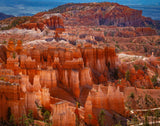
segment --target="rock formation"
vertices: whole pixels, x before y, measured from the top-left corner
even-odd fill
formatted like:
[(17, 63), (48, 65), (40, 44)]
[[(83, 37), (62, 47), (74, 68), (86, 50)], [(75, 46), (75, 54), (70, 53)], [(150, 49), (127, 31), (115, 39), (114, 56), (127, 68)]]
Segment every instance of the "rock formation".
[[(116, 3), (102, 2), (104, 3), (89, 3), (71, 4), (66, 4), (50, 10), (49, 13), (53, 12), (55, 13), (59, 12), (65, 16), (65, 24), (68, 25), (93, 25), (108, 25), (119, 26), (123, 27), (126, 26), (143, 27), (147, 25), (145, 24), (150, 24), (154, 26), (155, 26), (155, 22), (150, 18), (143, 17), (142, 15), (142, 11), (140, 10), (138, 10), (132, 9), (126, 6), (120, 5)], [(65, 9), (60, 9), (63, 7)], [(87, 12), (87, 16), (86, 14)]]
[(55, 14), (51, 15), (49, 14), (45, 14), (41, 17), (37, 17), (37, 15), (36, 15), (33, 17), (32, 18), (30, 21), (30, 23), (24, 23), (16, 27), (19, 27), (17, 28), (28, 29), (33, 29), (38, 30), (39, 28), (42, 32), (47, 26), (48, 29), (55, 30), (58, 28), (60, 28), (57, 30), (64, 31), (64, 29), (63, 20), (61, 15), (53, 15)]
[[(100, 121), (100, 114), (104, 114), (105, 124), (109, 125), (113, 125), (117, 124), (116, 120), (120, 121), (122, 125), (127, 125), (127, 118), (131, 117), (129, 108), (134, 110), (139, 109), (141, 110), (160, 106), (159, 99), (159, 90), (160, 58), (155, 56), (160, 54), (159, 47), (159, 37), (154, 29), (145, 27), (148, 23), (154, 26), (154, 21), (149, 18), (143, 17), (141, 11), (135, 10), (128, 7), (113, 3), (89, 3), (85, 4), (69, 4), (61, 6), (48, 12), (42, 12), (30, 17), (27, 21), (17, 26), (17, 28), (0, 33), (0, 42), (4, 44), (0, 46), (0, 117), (3, 121), (0, 120), (0, 125), (4, 122), (8, 122), (10, 116), (14, 114), (15, 122), (18, 126), (19, 120), (23, 115), (28, 115), (32, 109), (34, 122), (41, 125), (47, 125), (52, 122), (52, 125), (61, 126), (65, 125), (69, 126), (76, 125), (99, 125)], [(117, 52), (128, 51), (130, 52), (116, 54)], [(48, 115), (48, 120), (45, 120), (46, 112)], [(21, 40), (15, 41), (12, 37)], [(53, 13), (57, 11), (62, 14)], [(153, 52), (151, 56), (147, 56)], [(7, 40), (7, 42), (1, 40)]]

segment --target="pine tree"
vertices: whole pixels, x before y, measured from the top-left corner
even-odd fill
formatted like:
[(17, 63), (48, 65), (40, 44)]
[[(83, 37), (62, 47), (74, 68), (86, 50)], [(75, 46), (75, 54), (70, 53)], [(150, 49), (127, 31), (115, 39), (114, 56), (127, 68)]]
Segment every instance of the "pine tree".
[(105, 115), (105, 114), (104, 110), (101, 110), (99, 114), (98, 120), (99, 126), (104, 126), (105, 117), (104, 119)]

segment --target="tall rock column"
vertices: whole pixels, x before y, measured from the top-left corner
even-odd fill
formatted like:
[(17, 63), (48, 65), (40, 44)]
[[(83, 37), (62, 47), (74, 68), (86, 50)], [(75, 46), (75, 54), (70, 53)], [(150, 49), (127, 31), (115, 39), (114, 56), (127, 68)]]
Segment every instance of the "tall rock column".
[(85, 122), (88, 122), (86, 123), (90, 125), (91, 124), (92, 124), (93, 115), (92, 110), (92, 106), (91, 95), (89, 91), (89, 94), (85, 104), (85, 112), (84, 119), (85, 117)]
[(75, 70), (72, 70), (71, 73), (70, 82), (70, 86), (75, 97), (78, 98), (80, 94), (79, 81), (79, 72)]
[(50, 91), (55, 87), (57, 86), (57, 79), (56, 70), (42, 70), (40, 73), (40, 82), (42, 87), (45, 87), (50, 89)]
[(42, 104), (44, 107), (49, 109), (50, 107), (50, 96), (49, 89), (47, 88), (42, 88), (42, 98), (41, 96), (42, 100)]
[(40, 80), (40, 76), (39, 75), (35, 75), (34, 77), (33, 86), (33, 90), (36, 92), (40, 90), (41, 89)]
[(92, 74), (90, 68), (85, 68), (81, 70), (80, 73), (80, 85), (83, 86), (88, 85), (92, 86), (93, 82), (92, 78)]

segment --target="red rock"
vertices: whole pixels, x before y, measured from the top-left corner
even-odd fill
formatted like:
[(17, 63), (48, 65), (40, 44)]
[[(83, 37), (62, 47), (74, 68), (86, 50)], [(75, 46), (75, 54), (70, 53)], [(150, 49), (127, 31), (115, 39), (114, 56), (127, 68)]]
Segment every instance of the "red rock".
[[(109, 25), (118, 26), (129, 26), (142, 27), (146, 26), (150, 24), (155, 25), (155, 23), (152, 19), (148, 18), (142, 16), (142, 12), (143, 11), (139, 10), (132, 9), (126, 6), (120, 5), (116, 3), (102, 2), (104, 3), (88, 3), (82, 4), (84, 3), (76, 4), (71, 4), (68, 6), (63, 5), (65, 9), (62, 11), (60, 11), (63, 16), (64, 14), (65, 20), (65, 25), (71, 25), (73, 26), (78, 25), (76, 26), (83, 25), (87, 26), (90, 25), (94, 26), (101, 25), (106, 25), (111, 26)], [(50, 12), (59, 13), (60, 7), (57, 7), (57, 8), (50, 11)], [(83, 6), (83, 9), (80, 7)], [(74, 11), (77, 10), (79, 11)], [(86, 14), (87, 12), (87, 16)]]
[(120, 91), (118, 86), (117, 89), (113, 89), (115, 88), (110, 86), (108, 88), (108, 100), (109, 104), (108, 102), (109, 109), (116, 111), (116, 112), (121, 114), (124, 115), (125, 113), (124, 97), (124, 94), (121, 92)]
[[(126, 87), (136, 87), (153, 88), (153, 85), (148, 74), (142, 69), (136, 70), (131, 63), (131, 65), (120, 63), (115, 52), (115, 48), (107, 47), (104, 45), (99, 45), (85, 44), (74, 46), (70, 44), (61, 42), (52, 44), (53, 43), (45, 43), (36, 45), (32, 48), (27, 46), (28, 51), (21, 50), (22, 48), (21, 42), (18, 42), (17, 45), (20, 51), (20, 56), (18, 55), (14, 58), (8, 58), (6, 64), (1, 66), (0, 72), (0, 76), (4, 77), (3, 81), (0, 82), (0, 86), (4, 84), (1, 83), (7, 81), (11, 83), (17, 83), (19, 87), (13, 91), (9, 91), (9, 94), (13, 94), (13, 96), (8, 96), (7, 92), (7, 88), (10, 90), (12, 87), (4, 87), (0, 88), (0, 95), (6, 94), (0, 98), (3, 104), (0, 102), (0, 106), (4, 108), (4, 114), (0, 111), (0, 116), (3, 117), (5, 116), (7, 109), (4, 107), (7, 103), (8, 105), (19, 106), (17, 107), (12, 107), (17, 120), (23, 111), (23, 113), (28, 113), (28, 109), (32, 109), (34, 113), (34, 117), (42, 120), (42, 115), (38, 113), (36, 104), (44, 107), (51, 112), (53, 119), (54, 124), (58, 125), (62, 125), (66, 122), (66, 125), (75, 125), (75, 109), (78, 114), (80, 119), (84, 118), (85, 122), (89, 123), (90, 120), (92, 124), (98, 124), (96, 115), (94, 111), (96, 109), (100, 109), (102, 108), (108, 111), (113, 111), (122, 115), (125, 115), (125, 93)], [(109, 84), (108, 80), (111, 80), (111, 76), (115, 73), (111, 73), (116, 69), (118, 69), (118, 73), (119, 80), (114, 80), (115, 82)], [(154, 68), (158, 62), (156, 57), (151, 56), (147, 62), (147, 66), (153, 62), (152, 66), (154, 72)], [(85, 107), (75, 108), (73, 103), (77, 100)], [(129, 82), (125, 78), (125, 74), (128, 69), (130, 73)], [(92, 115), (93, 119), (89, 120), (88, 114)], [(11, 97), (8, 102), (4, 96)], [(60, 119), (63, 113), (63, 121)], [(17, 102), (12, 102), (15, 98)], [(12, 50), (11, 53), (15, 51), (16, 50)], [(110, 86), (104, 86), (104, 84), (108, 85)], [(24, 107), (25, 109), (21, 108), (20, 106)], [(143, 66), (144, 64), (139, 63)], [(5, 90), (5, 92), (1, 91)]]
[(75, 70), (71, 71), (70, 80), (70, 88), (71, 88), (73, 93), (76, 98), (79, 98), (80, 94), (80, 90), (79, 77), (79, 72), (77, 71), (73, 71)]
[[(59, 30), (60, 31), (61, 29), (56, 29), (56, 28), (63, 28), (64, 26), (63, 26), (63, 21), (62, 18), (58, 16), (52, 16), (52, 17), (50, 17), (50, 18), (43, 21), (45, 25), (46, 24), (50, 29), (56, 29), (57, 31)], [(63, 30), (63, 29), (62, 30)]]
[(13, 52), (15, 50), (15, 46), (13, 41), (11, 39), (8, 43), (7, 49), (9, 50), (7, 51)]
[(57, 78), (56, 74), (57, 76), (56, 72), (58, 71), (54, 70), (45, 70), (47, 71), (43, 70), (44, 71), (40, 71), (40, 82), (42, 87), (50, 88), (49, 89), (50, 93), (54, 87), (55, 88), (57, 85)]
[(80, 85), (82, 86), (89, 85), (93, 85), (92, 74), (90, 68), (85, 68), (81, 70), (80, 73)]
[(45, 108), (49, 109), (50, 107), (50, 97), (49, 88), (42, 88), (42, 95), (41, 93), (42, 97), (41, 95), (42, 100), (42, 104)]
[(50, 18), (46, 19), (42, 18), (47, 15), (45, 14), (43, 15), (41, 16), (43, 17), (37, 17), (38, 15), (35, 16), (35, 20), (31, 20), (29, 23), (25, 23), (18, 26), (17, 26), (18, 28), (27, 29), (33, 29), (38, 30), (39, 28), (42, 32), (45, 28), (46, 25), (49, 29), (56, 30), (59, 32), (59, 33), (64, 31), (64, 27), (62, 18), (59, 16), (51, 16)]
[(40, 91), (41, 87), (40, 82), (40, 77), (41, 76), (37, 75), (34, 77), (33, 86), (33, 90), (37, 92)]
[(3, 62), (6, 62), (7, 60), (7, 48), (5, 46), (1, 45), (0, 48), (1, 52), (0, 50), (0, 57)]
[(38, 26), (37, 27), (37, 23), (29, 23), (25, 24), (21, 24), (20, 26), (17, 27), (20, 28), (25, 29), (23, 28), (28, 29), (33, 29), (37, 30)]
[(22, 45), (22, 41), (20, 40), (17, 41), (17, 46), (15, 48), (15, 52), (16, 50), (17, 54), (20, 54), (23, 48)]
[[(8, 85), (6, 82), (2, 83), (1, 81), (0, 88), (0, 92), (1, 96), (0, 99), (0, 107), (1, 109), (0, 114), (0, 118), (5, 119), (3, 120), (8, 120), (7, 117), (7, 112), (9, 111), (8, 109), (10, 108), (12, 114), (14, 114), (14, 118), (16, 122), (20, 121), (18, 120), (24, 113), (25, 115), (25, 110), (23, 108), (25, 104), (23, 100), (21, 100), (25, 98), (20, 95), (20, 90), (19, 85)], [(9, 99), (11, 100), (8, 100)]]
[[(50, 107), (52, 107), (53, 116), (53, 120), (52, 118), (54, 125), (60, 126), (61, 125), (69, 126), (73, 125), (71, 126), (75, 125), (75, 121), (76, 119), (74, 111), (75, 109), (76, 108), (72, 109), (72, 107), (68, 104), (70, 103), (63, 101), (59, 101), (61, 102), (58, 102)], [(63, 122), (61, 118), (62, 117), (63, 114)]]
[(30, 53), (32, 59), (35, 59), (38, 64), (40, 63), (40, 51), (34, 48), (30, 51), (31, 55)]
[(84, 119), (85, 117), (85, 122), (87, 122), (87, 124), (93, 124), (93, 116), (92, 105), (92, 101), (91, 100), (87, 100), (85, 104), (85, 112)]
[[(124, 96), (123, 92), (120, 92), (119, 87), (118, 86), (116, 90), (116, 88), (112, 86), (108, 86), (108, 88), (104, 86), (98, 85), (100, 86), (95, 86), (95, 89), (93, 86), (93, 88), (88, 96), (89, 99), (91, 99), (92, 105), (95, 108), (104, 108), (108, 110), (114, 110), (114, 111), (123, 115), (125, 114)], [(89, 109), (85, 111), (87, 111), (91, 110), (88, 108)]]
[(149, 36), (157, 34), (156, 32), (157, 31), (149, 27), (145, 27), (143, 28), (136, 28), (136, 34), (140, 35)]

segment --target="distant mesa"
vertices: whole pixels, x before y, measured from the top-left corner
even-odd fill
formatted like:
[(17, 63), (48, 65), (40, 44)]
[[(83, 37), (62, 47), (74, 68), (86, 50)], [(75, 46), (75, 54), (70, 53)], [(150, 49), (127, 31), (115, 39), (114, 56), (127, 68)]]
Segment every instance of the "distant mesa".
[(103, 25), (112, 26), (118, 26), (123, 27), (127, 26), (142, 27), (146, 27), (150, 26), (154, 27), (158, 27), (156, 22), (150, 18), (142, 16), (142, 12), (143, 11), (139, 10), (132, 9), (127, 6), (120, 5), (116, 3), (102, 2), (104, 3), (77, 3), (79, 4), (72, 3), (66, 4), (53, 9), (49, 10), (49, 13), (61, 13), (64, 17), (64, 21), (65, 25), (83, 25), (88, 26), (86, 25), (95, 26)]
[(7, 18), (14, 17), (13, 15), (7, 15), (3, 13), (0, 12), (0, 20), (3, 20)]
[(22, 13), (18, 14), (18, 16), (33, 16), (35, 14), (27, 13)]

